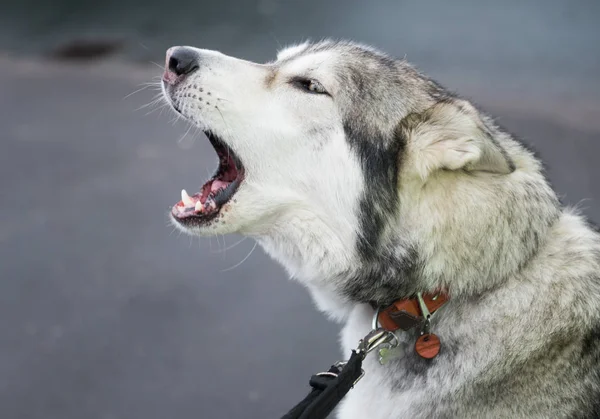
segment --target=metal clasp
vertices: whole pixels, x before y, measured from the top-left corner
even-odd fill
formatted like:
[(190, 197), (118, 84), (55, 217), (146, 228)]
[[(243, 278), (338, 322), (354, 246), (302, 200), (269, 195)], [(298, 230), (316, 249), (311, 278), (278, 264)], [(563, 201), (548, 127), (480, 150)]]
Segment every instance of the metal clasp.
[[(390, 344), (394, 346), (398, 344), (396, 335), (393, 333), (382, 328), (378, 328), (368, 333), (364, 338), (360, 340), (358, 345), (357, 352), (362, 353), (364, 356), (383, 344)], [(392, 341), (395, 342), (391, 344)]]
[[(393, 348), (399, 345), (397, 336), (392, 332), (384, 329), (378, 326), (378, 318), (379, 310), (377, 310), (373, 320), (373, 329), (364, 337), (359, 342), (356, 351), (363, 359), (371, 352), (382, 345), (387, 348)], [(347, 361), (339, 361), (334, 365), (341, 371), (346, 366)], [(337, 374), (329, 372), (324, 372), (316, 375), (330, 376), (332, 377), (337, 376)], [(364, 375), (364, 370), (361, 369), (361, 374), (352, 385), (355, 385)]]
[[(364, 359), (366, 355), (378, 347), (384, 344), (389, 344), (393, 339), (397, 343), (397, 337), (392, 333), (382, 328), (378, 328), (374, 330), (371, 330), (364, 338), (359, 341), (356, 351)], [(357, 378), (353, 384), (353, 386), (361, 380), (365, 374), (364, 370), (361, 368), (361, 375)], [(341, 362), (336, 365), (342, 368), (345, 366), (346, 362)]]

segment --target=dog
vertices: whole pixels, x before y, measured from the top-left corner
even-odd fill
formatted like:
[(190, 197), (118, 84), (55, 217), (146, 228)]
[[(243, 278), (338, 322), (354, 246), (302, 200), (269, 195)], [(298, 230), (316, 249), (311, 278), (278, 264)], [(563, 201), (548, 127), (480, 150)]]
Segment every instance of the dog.
[(420, 330), (396, 331), (396, 356), (383, 365), (371, 354), (364, 361), (365, 376), (346, 396), (337, 412), (338, 418), (600, 418), (600, 235), (576, 210), (562, 207), (535, 155), (470, 102), (450, 92), (406, 62), (358, 43), (329, 40), (284, 48), (273, 62), (259, 64), (227, 56), (218, 52), (182, 46), (168, 49), (162, 84), (164, 96), (175, 112), (204, 131), (220, 159), (215, 175), (195, 194), (184, 192), (170, 214), (175, 227), (194, 235), (239, 233), (253, 238), (296, 279), (307, 287), (319, 309), (343, 325), (340, 342), (346, 356), (370, 330), (376, 308), (424, 294), (443, 292), (449, 300), (431, 317), (428, 326), (441, 340), (438, 356), (427, 360), (414, 351)]

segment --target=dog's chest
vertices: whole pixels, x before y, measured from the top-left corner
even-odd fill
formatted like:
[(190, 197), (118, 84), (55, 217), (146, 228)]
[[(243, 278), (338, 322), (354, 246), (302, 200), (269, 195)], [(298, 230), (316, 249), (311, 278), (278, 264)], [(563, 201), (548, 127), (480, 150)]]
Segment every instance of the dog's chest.
[(365, 376), (348, 394), (340, 407), (338, 415), (339, 419), (378, 418), (400, 418), (404, 417), (419, 418), (442, 418), (447, 416), (438, 410), (442, 407), (441, 401), (446, 398), (444, 391), (448, 388), (444, 382), (434, 385), (426, 379), (427, 372), (416, 367), (409, 359), (412, 357), (398, 358), (385, 365), (379, 365), (375, 356), (364, 363)]
[[(436, 411), (449, 391), (458, 384), (459, 371), (453, 371), (453, 366), (442, 357), (432, 360), (423, 359), (415, 351), (416, 332), (398, 332), (399, 345), (388, 356), (388, 362), (380, 365), (378, 349), (369, 354), (363, 364), (365, 375), (347, 395), (338, 413), (339, 419), (412, 417), (416, 418), (445, 417), (442, 413)], [(343, 353), (348, 355), (357, 343), (372, 327), (372, 309), (366, 306), (353, 310), (342, 332), (341, 340)]]

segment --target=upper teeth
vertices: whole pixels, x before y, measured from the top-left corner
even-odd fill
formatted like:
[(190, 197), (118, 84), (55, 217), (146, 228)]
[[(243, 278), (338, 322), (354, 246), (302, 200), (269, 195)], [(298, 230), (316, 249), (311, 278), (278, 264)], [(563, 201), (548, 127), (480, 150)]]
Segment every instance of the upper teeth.
[(201, 202), (199, 201), (197, 201), (195, 205), (195, 211), (202, 211), (202, 209), (203, 207)]
[(194, 202), (188, 194), (184, 188), (181, 192), (181, 199), (184, 204), (184, 206), (189, 207), (193, 207), (195, 206)]

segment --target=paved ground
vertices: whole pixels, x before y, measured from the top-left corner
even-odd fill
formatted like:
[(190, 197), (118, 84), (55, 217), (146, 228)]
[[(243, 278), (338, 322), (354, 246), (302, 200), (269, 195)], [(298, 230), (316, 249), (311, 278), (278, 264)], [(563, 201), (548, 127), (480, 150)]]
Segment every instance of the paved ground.
[[(3, 134), (0, 149), (0, 417), (8, 419), (54, 419), (275, 418), (305, 394), (307, 376), (338, 358), (336, 328), (314, 310), (304, 289), (286, 279), (282, 270), (262, 254), (249, 239), (230, 249), (240, 238), (222, 237), (199, 241), (173, 233), (165, 215), (182, 188), (196, 189), (216, 163), (212, 149), (180, 123), (170, 124), (171, 114), (136, 109), (152, 100), (153, 92), (146, 90), (123, 99), (161, 71), (112, 62), (90, 67), (0, 56), (0, 124)], [(397, 27), (402, 34), (412, 31), (419, 40), (408, 40), (409, 48), (438, 79), (472, 98), (499, 117), (499, 122), (534, 146), (547, 163), (551, 179), (566, 203), (578, 203), (594, 219), (600, 222), (600, 166), (600, 91), (598, 35), (589, 24), (595, 19), (579, 10), (557, 11), (556, 1), (552, 10), (540, 21), (532, 8), (527, 10), (537, 31), (514, 51), (511, 35), (483, 31), (484, 23), (455, 27), (441, 18), (452, 10), (436, 16), (439, 32), (449, 28), (449, 42), (458, 42), (457, 56), (441, 51), (443, 42), (430, 49), (424, 29), (415, 23)], [(498, 48), (499, 57), (513, 58), (501, 65), (501, 58), (466, 52), (465, 42), (479, 43), (482, 51), (489, 40), (476, 33), (478, 27), (491, 39), (504, 39), (506, 49)], [(394, 44), (389, 18), (383, 22), (378, 36)], [(333, 12), (324, 5), (322, 20), (307, 20), (307, 24), (324, 26)], [(332, 33), (374, 41), (358, 30)], [(413, 5), (412, 12), (423, 22), (427, 13)], [(264, 58), (266, 46), (260, 54), (249, 48), (248, 58)], [(542, 45), (536, 55), (527, 53), (527, 45)], [(302, 31), (292, 28), (283, 35), (285, 41)], [(349, 11), (348, 26), (360, 16)]]

